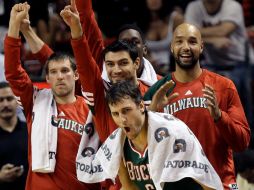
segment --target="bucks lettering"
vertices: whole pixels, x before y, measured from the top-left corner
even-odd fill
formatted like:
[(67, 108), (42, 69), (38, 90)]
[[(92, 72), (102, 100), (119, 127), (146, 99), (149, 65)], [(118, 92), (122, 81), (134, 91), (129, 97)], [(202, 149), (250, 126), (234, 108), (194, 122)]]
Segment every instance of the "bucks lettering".
[(56, 127), (72, 131), (80, 134), (81, 135), (82, 135), (84, 130), (85, 130), (85, 126), (75, 121), (62, 118), (57, 118), (53, 116), (52, 117), (51, 124)]
[(206, 102), (206, 98), (202, 97), (191, 97), (187, 98), (181, 99), (171, 104), (164, 107), (164, 112), (167, 113), (172, 114), (172, 115), (177, 112), (185, 109), (192, 108), (207, 108)]

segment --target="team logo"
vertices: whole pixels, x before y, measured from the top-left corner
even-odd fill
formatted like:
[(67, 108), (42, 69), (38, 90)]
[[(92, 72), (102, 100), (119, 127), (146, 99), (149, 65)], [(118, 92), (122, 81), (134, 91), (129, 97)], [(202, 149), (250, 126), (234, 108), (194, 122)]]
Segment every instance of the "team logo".
[(167, 114), (163, 115), (164, 118), (170, 121), (174, 120), (175, 119), (171, 116)]
[(95, 150), (91, 147), (88, 147), (84, 148), (84, 149), (81, 154), (83, 157), (91, 157), (95, 152)]
[(114, 131), (109, 137), (112, 141), (116, 136), (119, 130), (120, 129), (118, 129)]
[(58, 124), (60, 119), (53, 115), (52, 114), (51, 121), (51, 125), (55, 127), (58, 127)]
[(155, 135), (154, 133), (156, 141), (159, 142), (163, 140), (164, 138), (169, 137), (169, 133), (167, 128), (161, 127), (163, 128), (159, 128), (155, 131)]
[(186, 141), (183, 139), (176, 139), (174, 144), (173, 147), (173, 153), (179, 153), (181, 151), (182, 152), (186, 152)]
[(85, 132), (88, 136), (90, 138), (93, 136), (94, 132), (94, 128), (93, 123), (89, 123), (85, 125), (85, 129), (84, 130)]
[(229, 184), (229, 186), (230, 190), (238, 190), (238, 187), (236, 183), (232, 184)]

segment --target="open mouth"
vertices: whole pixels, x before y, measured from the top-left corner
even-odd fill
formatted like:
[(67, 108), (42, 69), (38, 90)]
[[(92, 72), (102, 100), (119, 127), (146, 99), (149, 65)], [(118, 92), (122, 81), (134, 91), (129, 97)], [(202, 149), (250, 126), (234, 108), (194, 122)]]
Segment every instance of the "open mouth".
[(124, 127), (124, 129), (126, 133), (130, 132), (130, 128), (128, 127)]

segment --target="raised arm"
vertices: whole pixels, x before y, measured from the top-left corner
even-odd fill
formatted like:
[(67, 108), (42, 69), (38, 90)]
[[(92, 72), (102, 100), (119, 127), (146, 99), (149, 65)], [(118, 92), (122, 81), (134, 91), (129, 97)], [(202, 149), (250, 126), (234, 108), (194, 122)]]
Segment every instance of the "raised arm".
[(31, 50), (31, 51), (34, 55), (35, 58), (39, 60), (41, 64), (44, 64), (48, 58), (53, 52), (53, 50), (46, 44), (42, 41), (31, 27), (29, 22), (22, 22), (20, 28), (20, 30), (22, 33)]
[(13, 5), (10, 17), (8, 33), (6, 37), (4, 42), (5, 60), (5, 72), (6, 78), (10, 85), (15, 95), (20, 97), (25, 110), (26, 112), (27, 107), (31, 106), (32, 102), (33, 89), (33, 85), (29, 77), (21, 65), (20, 54), (21, 44), (21, 40), (19, 36), (20, 26), (22, 21), (28, 22), (27, 18), (28, 14), (28, 11), (30, 7), (27, 3)]
[(89, 47), (93, 57), (95, 60), (101, 71), (102, 71), (103, 61), (101, 54), (104, 48), (104, 43), (102, 34), (100, 29), (95, 18), (95, 16), (92, 7), (92, 0), (71, 0), (72, 4), (75, 2), (73, 1), (75, 1), (80, 18), (81, 23), (84, 34), (85, 35), (88, 42)]
[(82, 29), (77, 10), (74, 4), (66, 6), (60, 13), (66, 24), (70, 27), (72, 38), (71, 42), (74, 54), (77, 64), (77, 69), (79, 74), (84, 96), (87, 104), (95, 117), (95, 125), (101, 141), (104, 142), (110, 133), (109, 127), (111, 126), (108, 120), (111, 117), (108, 117), (107, 106), (104, 96), (104, 87), (103, 82), (99, 68), (94, 59), (90, 51), (85, 35), (83, 35)]

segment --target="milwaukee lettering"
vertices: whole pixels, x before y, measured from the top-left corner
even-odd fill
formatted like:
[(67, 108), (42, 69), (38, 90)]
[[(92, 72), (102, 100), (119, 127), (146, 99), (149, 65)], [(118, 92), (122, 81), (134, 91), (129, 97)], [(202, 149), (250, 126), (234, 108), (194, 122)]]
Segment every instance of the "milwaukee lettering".
[(172, 114), (185, 109), (192, 108), (207, 108), (206, 99), (207, 98), (199, 97), (188, 97), (190, 98), (181, 99), (176, 102), (173, 103), (164, 107), (164, 112), (167, 113)]
[(81, 135), (83, 134), (85, 127), (84, 125), (80, 124), (77, 122), (72, 120), (68, 120), (63, 118), (59, 118), (57, 122), (57, 127), (60, 128), (72, 131), (80, 134)]
[(190, 167), (203, 170), (207, 173), (208, 173), (209, 166), (206, 164), (201, 163), (196, 161), (182, 160), (175, 160), (171, 161), (166, 161), (164, 165), (164, 168), (186, 168)]

